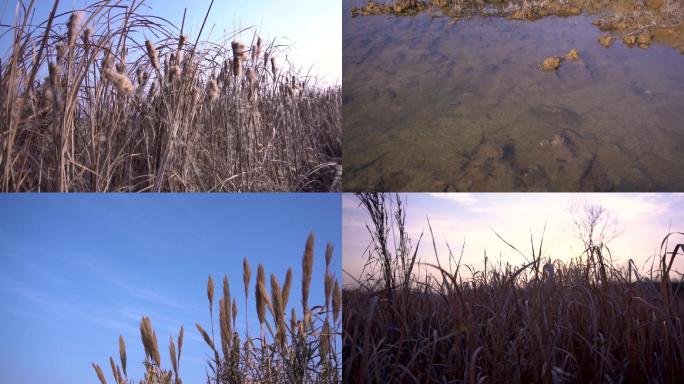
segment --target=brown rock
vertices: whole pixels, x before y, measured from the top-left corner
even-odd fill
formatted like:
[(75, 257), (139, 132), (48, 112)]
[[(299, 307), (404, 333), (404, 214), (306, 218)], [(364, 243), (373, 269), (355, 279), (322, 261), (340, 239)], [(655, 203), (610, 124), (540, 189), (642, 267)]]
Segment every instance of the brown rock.
[(553, 56), (544, 60), (542, 64), (540, 65), (540, 69), (546, 71), (552, 71), (558, 69), (560, 66), (561, 61), (560, 57)]
[(607, 35), (600, 36), (598, 39), (599, 44), (603, 45), (605, 47), (610, 47), (612, 44), (613, 39), (611, 35), (609, 34), (605, 34)]
[(580, 57), (578, 52), (577, 50), (573, 48), (564, 56), (564, 59), (570, 61), (574, 61), (579, 60)]

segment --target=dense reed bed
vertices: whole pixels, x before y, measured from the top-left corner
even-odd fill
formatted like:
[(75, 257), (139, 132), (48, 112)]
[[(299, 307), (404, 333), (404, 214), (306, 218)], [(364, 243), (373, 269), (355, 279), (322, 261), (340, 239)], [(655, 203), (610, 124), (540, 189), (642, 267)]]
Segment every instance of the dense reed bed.
[[(341, 363), (336, 340), (340, 336), (341, 316), (341, 289), (336, 278), (329, 268), (333, 255), (333, 245), (327, 244), (325, 256), (324, 293), (325, 302), (315, 305), (309, 302), (313, 265), (314, 235), (310, 234), (306, 242), (302, 262), (302, 274), (301, 311), (298, 315), (293, 306), (287, 311), (292, 281), (292, 268), (286, 272), (282, 285), (275, 275), (271, 273), (269, 290), (264, 266), (260, 264), (257, 269), (256, 279), (252, 280), (252, 271), (247, 259), (243, 259), (243, 278), (238, 295), (232, 296), (227, 276), (223, 278), (220, 300), (215, 301), (215, 283), (210, 275), (207, 284), (207, 296), (209, 308), (209, 326), (195, 325), (210, 350), (206, 382), (219, 384), (236, 383), (337, 383), (341, 381)], [(157, 337), (149, 317), (143, 317), (140, 324), (140, 332), (146, 358), (143, 363), (146, 369), (141, 384), (166, 383), (182, 383), (180, 367), (184, 333), (184, 327), (180, 328), (177, 338), (170, 337), (168, 350), (171, 367), (163, 367)], [(119, 366), (110, 355), (109, 362), (114, 384), (134, 383), (127, 375), (126, 347), (124, 339), (119, 336)], [(245, 304), (254, 299), (259, 325), (259, 332), (255, 335), (249, 333), (249, 321), (245, 311), (239, 310), (238, 297), (243, 295)], [(107, 378), (100, 365), (92, 363), (101, 384), (108, 384)], [(238, 323), (243, 320), (247, 334), (237, 332)], [(193, 378), (188, 382), (201, 382), (201, 378)], [(218, 336), (214, 332), (214, 326), (217, 319)], [(241, 320), (238, 316), (238, 312), (245, 313)]]
[[(0, 63), (0, 185), (1, 191), (338, 191), (341, 169), (341, 95), (339, 86), (324, 86), (314, 77), (298, 71), (285, 54), (285, 47), (263, 41), (250, 29), (240, 30), (218, 42), (199, 42), (211, 27), (204, 24), (197, 37), (189, 40), (184, 33), (185, 16), (180, 28), (161, 18), (145, 14), (143, 1), (94, 2), (84, 9), (59, 15), (56, 0), (47, 21), (39, 22), (32, 20), (35, 2), (18, 0), (15, 26), (5, 26), (3, 33), (12, 38), (13, 45)], [(238, 41), (246, 35), (252, 41)]]
[[(438, 261), (417, 260), (419, 242), (413, 244), (405, 231), (405, 212), (400, 200), (390, 202), (386, 195), (362, 194), (359, 198), (373, 222), (369, 227), (372, 238), (367, 268), (368, 274), (344, 290), (343, 310), (344, 314), (343, 336), (344, 382), (459, 383), (548, 383), (585, 382), (589, 383), (642, 382), (678, 383), (684, 379), (684, 336), (682, 325), (684, 306), (679, 283), (671, 282), (673, 260), (684, 252), (684, 245), (670, 246), (671, 234), (663, 240), (659, 264), (642, 274), (632, 260), (625, 271), (610, 264), (605, 243), (590, 241), (583, 256), (568, 263), (541, 259), (543, 239), (536, 247), (533, 243), (529, 262), (519, 266), (486, 263), (483, 270), (461, 264), (459, 255), (449, 254), (449, 266), (441, 265)], [(430, 273), (416, 273), (419, 266)]]

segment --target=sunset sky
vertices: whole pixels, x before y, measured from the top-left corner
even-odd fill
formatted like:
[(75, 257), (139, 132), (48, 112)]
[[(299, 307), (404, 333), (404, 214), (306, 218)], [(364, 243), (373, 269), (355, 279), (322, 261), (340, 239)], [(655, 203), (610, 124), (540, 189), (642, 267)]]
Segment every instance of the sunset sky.
[[(306, 73), (310, 71), (328, 85), (341, 84), (342, 70), (342, 33), (341, 2), (335, 1), (301, 0), (280, 1), (276, 0), (255, 0), (249, 1), (227, 0), (215, 0), (202, 37), (214, 41), (223, 40), (226, 35), (231, 36), (233, 32), (246, 27), (255, 27), (240, 35), (239, 39), (250, 43), (255, 29), (264, 41), (270, 43), (274, 38), (277, 44), (289, 45), (285, 53), (297, 68)], [(142, 13), (154, 15), (168, 20), (180, 27), (184, 9), (187, 8), (185, 31), (193, 42), (197, 35), (211, 0), (146, 0), (142, 9)], [(14, 20), (16, 0), (0, 0), (0, 24), (12, 25)], [(34, 20), (40, 22), (47, 18), (54, 2), (47, 0), (36, 1), (36, 12)], [(60, 1), (59, 12), (66, 12), (92, 4), (93, 0)], [(0, 55), (4, 56), (11, 41), (11, 34), (0, 36)], [(125, 1), (120, 4), (131, 4)], [(0, 32), (6, 32), (1, 27)]]
[[(640, 268), (654, 253), (658, 253), (663, 238), (670, 230), (684, 232), (684, 194), (576, 194), (494, 193), (472, 194), (464, 193), (426, 194), (401, 194), (408, 204), (407, 222), (408, 230), (415, 244), (421, 232), (425, 231), (419, 254), (424, 261), (434, 263), (435, 259), (428, 228), (427, 217), (432, 224), (440, 260), (444, 263), (448, 261), (446, 241), (454, 253), (460, 253), (462, 244), (466, 241), (462, 262), (480, 269), (483, 265), (485, 249), (491, 263), (500, 260), (516, 265), (525, 261), (522, 257), (497, 238), (495, 231), (527, 255), (531, 255), (530, 236), (531, 231), (537, 248), (545, 225), (546, 229), (543, 247), (543, 256), (563, 260), (568, 260), (581, 254), (583, 246), (574, 235), (570, 212), (570, 205), (597, 204), (603, 206), (618, 222), (619, 236), (608, 245), (617, 266), (624, 265), (631, 257)], [(370, 242), (365, 224), (370, 223), (367, 214), (358, 204), (358, 200), (353, 194), (345, 194), (343, 198), (343, 248), (344, 256), (343, 269), (354, 277), (358, 276), (365, 261), (364, 251)], [(675, 261), (673, 269), (684, 272), (684, 257)], [(673, 237), (673, 242), (684, 243), (684, 237)], [(351, 283), (345, 273), (345, 284)]]

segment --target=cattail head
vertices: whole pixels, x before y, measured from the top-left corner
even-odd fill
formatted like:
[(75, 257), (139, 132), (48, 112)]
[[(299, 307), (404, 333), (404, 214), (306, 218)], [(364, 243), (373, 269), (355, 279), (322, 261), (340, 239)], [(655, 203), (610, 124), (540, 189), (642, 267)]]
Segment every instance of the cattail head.
[(233, 67), (233, 76), (239, 79), (242, 77), (242, 61), (236, 58), (232, 61)]
[(207, 97), (210, 102), (214, 101), (218, 98), (219, 94), (219, 89), (216, 80), (212, 78), (208, 81), (207, 86)]
[(275, 61), (275, 57), (271, 57), (270, 60), (271, 66), (271, 70), (274, 76), (276, 74), (277, 70), (277, 69)]
[(150, 40), (146, 40), (145, 42), (149, 59), (152, 65), (155, 69), (160, 70), (160, 68), (157, 50), (156, 49)]
[(187, 37), (184, 35), (180, 35), (178, 43), (178, 48), (176, 49), (180, 52), (187, 40)]
[(338, 319), (341, 312), (342, 294), (342, 293), (337, 280), (336, 280), (334, 285), (333, 292), (332, 300), (333, 314), (333, 318), (335, 323), (336, 323)]
[(256, 85), (257, 79), (256, 73), (254, 69), (255, 68), (249, 67), (247, 70), (246, 75), (250, 85), (252, 86)]
[(262, 45), (261, 47), (262, 42), (260, 36), (259, 38), (258, 36), (256, 45), (252, 47), (252, 60), (255, 62), (261, 55)]
[(251, 270), (248, 261), (246, 257), (244, 257), (243, 260), (243, 279), (244, 285), (245, 297), (248, 298), (249, 287), (249, 283), (251, 278)]
[(310, 233), (307, 239), (303, 256), (302, 263), (303, 276), (302, 279), (302, 300), (303, 308), (305, 312), (308, 310), (308, 299), (311, 279), (313, 267), (313, 257), (314, 237), (313, 233)]
[(58, 43), (56, 46), (56, 60), (58, 64), (63, 62), (66, 54), (66, 45), (62, 43)]
[(84, 45), (86, 48), (89, 47), (90, 44), (92, 39), (93, 33), (93, 28), (89, 26), (90, 27), (85, 28), (84, 33), (82, 38), (83, 40)]
[(73, 12), (69, 19), (67, 26), (67, 31), (69, 46), (71, 49), (74, 46), (78, 30), (80, 28), (83, 17), (83, 13), (79, 11), (75, 11), (77, 12)]
[(124, 96), (128, 96), (132, 94), (134, 90), (134, 86), (130, 79), (125, 73), (119, 73), (112, 67), (108, 67), (104, 73), (106, 78), (114, 84), (118, 92)]

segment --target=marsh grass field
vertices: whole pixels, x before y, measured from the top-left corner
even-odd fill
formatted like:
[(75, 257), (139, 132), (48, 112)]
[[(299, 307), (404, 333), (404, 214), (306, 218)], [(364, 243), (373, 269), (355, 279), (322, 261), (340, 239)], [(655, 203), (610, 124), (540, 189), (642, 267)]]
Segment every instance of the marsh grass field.
[[(294, 305), (288, 309), (293, 274), (291, 268), (287, 270), (282, 284), (276, 275), (270, 274), (270, 290), (264, 266), (259, 263), (254, 280), (247, 257), (242, 262), (243, 280), (233, 284), (233, 297), (227, 277), (223, 277), (219, 299), (215, 300), (215, 284), (210, 274), (207, 283), (207, 294), (209, 315), (206, 321), (196, 323), (196, 330), (208, 347), (207, 378), (184, 378), (189, 383), (203, 382), (219, 384), (248, 383), (274, 384), (279, 383), (339, 383), (341, 379), (341, 356), (338, 349), (341, 321), (341, 289), (330, 267), (333, 256), (333, 247), (330, 243), (326, 246), (324, 283), (325, 303), (309, 303), (314, 257), (314, 235), (310, 234), (306, 241), (302, 260), (301, 311), (296, 311)], [(182, 384), (182, 353), (185, 330), (181, 326), (177, 338), (169, 337), (168, 350), (161, 350), (151, 318), (143, 316), (140, 325), (140, 335), (145, 354), (145, 375), (138, 382), (129, 377), (127, 372), (126, 341), (120, 335), (118, 363), (111, 355), (104, 369), (99, 364), (91, 363), (101, 384), (125, 384), (137, 382), (143, 384)], [(250, 334), (246, 307), (239, 306), (238, 302), (255, 305), (259, 324), (258, 332)], [(246, 333), (238, 333), (238, 321), (244, 321)], [(170, 366), (162, 367), (163, 355), (169, 356)]]
[[(344, 382), (459, 383), (680, 383), (684, 367), (684, 295), (680, 273), (672, 268), (674, 260), (683, 256), (684, 244), (677, 244), (683, 233), (670, 233), (660, 243), (660, 253), (641, 268), (632, 260), (624, 267), (613, 266), (609, 248), (596, 236), (589, 236), (584, 253), (567, 262), (541, 257), (546, 245), (543, 236), (530, 239), (531, 251), (523, 252), (499, 237), (527, 261), (519, 265), (490, 261), (485, 255), (483, 267), (477, 268), (461, 263), (462, 253), (455, 249), (447, 255), (438, 255), (434, 236), (428, 220), (429, 232), (419, 238), (410, 238), (406, 231), (406, 206), (397, 198), (383, 194), (358, 194), (360, 205), (368, 215), (369, 246), (363, 276), (348, 276), (343, 294), (343, 330)], [(419, 247), (435, 248), (434, 258), (417, 257)]]
[(684, 186), (676, 175), (684, 158), (681, 101), (684, 97), (684, 3), (676, 0), (660, 1), (381, 1), (345, 0), (343, 37), (344, 191), (487, 191), (678, 191)]
[[(6, 191), (338, 191), (341, 177), (341, 86), (319, 83), (314, 75), (296, 67), (296, 58), (287, 57), (287, 48), (276, 41), (263, 41), (252, 27), (238, 30), (215, 41), (202, 41), (214, 27), (203, 23), (198, 35), (187, 37), (184, 14), (180, 26), (148, 13), (143, 1), (95, 2), (83, 9), (58, 14), (58, 1), (53, 2), (47, 20), (34, 20), (35, 7), (48, 7), (49, 2), (17, 1), (15, 24), (2, 26), (3, 37), (13, 42), (0, 62), (0, 190)], [(205, 13), (211, 13), (212, 1)]]

